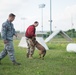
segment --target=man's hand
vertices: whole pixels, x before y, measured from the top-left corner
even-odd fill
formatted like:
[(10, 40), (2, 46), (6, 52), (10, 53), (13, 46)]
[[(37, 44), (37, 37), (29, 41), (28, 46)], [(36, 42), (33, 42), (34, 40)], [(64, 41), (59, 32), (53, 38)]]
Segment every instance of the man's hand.
[(35, 40), (37, 39), (34, 37), (32, 37), (33, 42)]
[(17, 34), (15, 34), (15, 37), (17, 37)]
[(6, 40), (4, 40), (4, 44), (7, 44), (9, 42)]

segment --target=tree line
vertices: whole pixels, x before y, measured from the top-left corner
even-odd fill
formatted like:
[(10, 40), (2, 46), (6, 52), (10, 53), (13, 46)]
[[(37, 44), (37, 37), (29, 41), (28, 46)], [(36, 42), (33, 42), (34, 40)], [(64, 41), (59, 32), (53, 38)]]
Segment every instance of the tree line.
[[(76, 38), (76, 30), (74, 29), (70, 29), (66, 31), (64, 31), (68, 36), (72, 38)], [(45, 39), (46, 38), (50, 35), (50, 32), (47, 32), (47, 37), (45, 34), (43, 35)], [(59, 34), (55, 37), (60, 38), (64, 38)], [(53, 31), (52, 32), (53, 34)]]
[[(72, 38), (76, 38), (76, 30), (74, 29), (70, 29), (66, 31), (64, 31), (68, 36)], [(46, 38), (50, 35), (50, 32), (47, 32), (47, 34), (43, 34), (43, 37)], [(63, 37), (59, 34), (55, 37), (60, 38), (61, 38)], [(15, 31), (18, 33), (20, 33), (20, 31)], [(1, 38), (1, 32), (0, 34), (0, 40)], [(52, 30), (52, 32), (53, 32), (53, 31)]]

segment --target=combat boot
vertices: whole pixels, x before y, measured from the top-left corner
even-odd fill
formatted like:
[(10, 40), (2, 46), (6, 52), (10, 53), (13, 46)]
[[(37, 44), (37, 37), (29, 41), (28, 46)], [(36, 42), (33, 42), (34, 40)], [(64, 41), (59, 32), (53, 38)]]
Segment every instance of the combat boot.
[(14, 60), (13, 65), (21, 65), (21, 64), (15, 61)]

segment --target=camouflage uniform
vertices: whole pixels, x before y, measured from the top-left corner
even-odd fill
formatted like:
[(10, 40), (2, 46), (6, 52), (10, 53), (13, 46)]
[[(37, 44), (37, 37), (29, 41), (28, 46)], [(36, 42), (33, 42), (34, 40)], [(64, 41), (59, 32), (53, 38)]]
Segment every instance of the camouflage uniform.
[(1, 35), (3, 40), (7, 40), (9, 42), (5, 44), (4, 45), (4, 49), (0, 54), (0, 60), (4, 58), (7, 54), (9, 55), (10, 59), (12, 62), (15, 61), (14, 51), (13, 42), (13, 35), (15, 35), (15, 30), (12, 23), (7, 20), (7, 21), (2, 24), (2, 28)]
[(26, 40), (28, 48), (27, 53), (27, 57), (31, 57), (34, 53), (35, 47), (35, 40), (34, 40), (31, 38), (26, 38)]

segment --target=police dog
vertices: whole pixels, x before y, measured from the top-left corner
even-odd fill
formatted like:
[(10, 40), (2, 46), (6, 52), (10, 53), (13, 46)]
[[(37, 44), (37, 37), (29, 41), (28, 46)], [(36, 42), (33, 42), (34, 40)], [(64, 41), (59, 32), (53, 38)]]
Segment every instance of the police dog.
[(37, 40), (35, 45), (36, 47), (39, 51), (39, 56), (41, 57), (38, 57), (44, 59), (44, 57), (46, 54), (46, 50)]
[(44, 57), (46, 54), (46, 50), (38, 41), (37, 42), (35, 37), (34, 37), (33, 37), (31, 42), (32, 46), (35, 46), (39, 51), (39, 56), (41, 57), (38, 57), (44, 59)]

